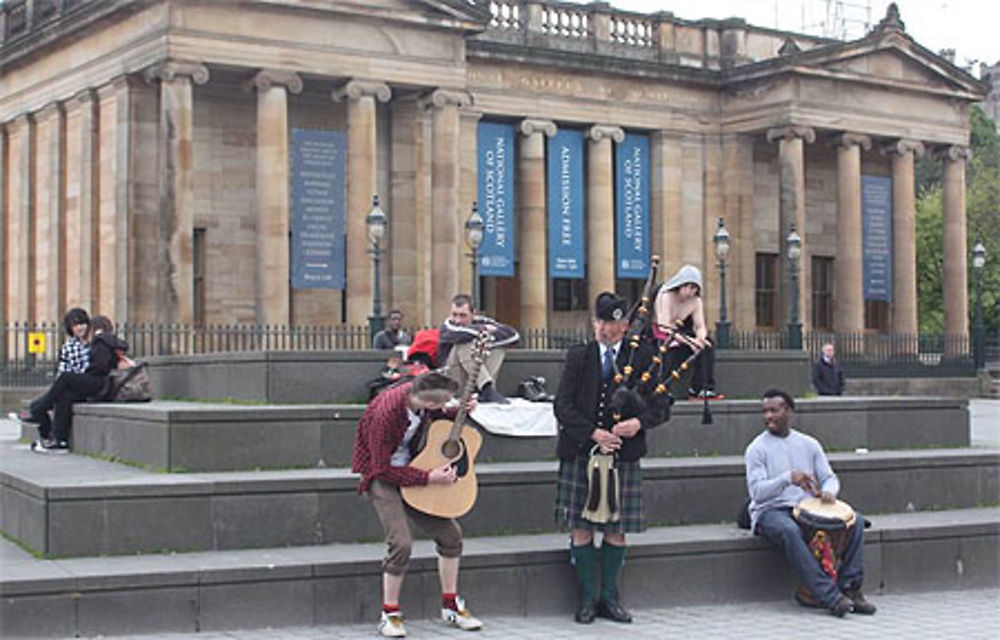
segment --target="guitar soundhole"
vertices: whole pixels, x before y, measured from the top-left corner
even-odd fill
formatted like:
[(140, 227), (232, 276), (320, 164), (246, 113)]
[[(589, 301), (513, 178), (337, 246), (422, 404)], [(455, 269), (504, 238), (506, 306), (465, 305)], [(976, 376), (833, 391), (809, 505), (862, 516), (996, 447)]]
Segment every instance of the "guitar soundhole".
[(458, 440), (446, 440), (442, 445), (441, 452), (444, 457), (449, 459), (453, 459), (459, 456), (461, 452), (461, 447)]

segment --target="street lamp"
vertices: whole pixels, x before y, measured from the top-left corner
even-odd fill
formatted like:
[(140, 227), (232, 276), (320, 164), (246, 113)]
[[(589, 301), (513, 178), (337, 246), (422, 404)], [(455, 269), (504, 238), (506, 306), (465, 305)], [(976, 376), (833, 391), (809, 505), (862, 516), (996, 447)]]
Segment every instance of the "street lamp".
[(476, 202), (473, 202), (472, 209), (470, 214), (464, 225), (466, 236), (466, 242), (470, 249), (469, 256), (471, 260), (472, 273), (472, 286), (470, 291), (475, 310), (480, 308), (479, 292), (478, 257), (478, 251), (484, 236), (484, 223), (482, 217), (479, 215)]
[(789, 342), (789, 349), (802, 349), (802, 326), (799, 320), (799, 301), (798, 270), (801, 253), (801, 237), (796, 231), (795, 226), (793, 222), (786, 240), (787, 246), (787, 257), (789, 262), (791, 286), (790, 297), (790, 315), (788, 328)]
[(729, 348), (730, 340), (729, 330), (730, 326), (727, 316), (726, 291), (726, 263), (730, 249), (730, 235), (724, 225), (724, 221), (721, 216), (718, 221), (717, 230), (713, 237), (720, 278), (720, 314), (716, 332), (716, 340), (719, 348)]
[(367, 251), (373, 256), (374, 274), (374, 281), (372, 314), (369, 318), (370, 334), (372, 338), (384, 328), (384, 320), (381, 307), (381, 284), (380, 269), (381, 257), (384, 252), (380, 247), (380, 242), (385, 234), (388, 222), (386, 214), (379, 205), (378, 196), (374, 194), (372, 208), (365, 219), (369, 239), (372, 247)]
[(974, 364), (977, 371), (985, 370), (985, 336), (983, 323), (982, 302), (982, 274), (986, 259), (986, 250), (978, 237), (977, 242), (972, 251), (972, 264), (975, 270), (976, 288), (975, 326), (974, 331)]

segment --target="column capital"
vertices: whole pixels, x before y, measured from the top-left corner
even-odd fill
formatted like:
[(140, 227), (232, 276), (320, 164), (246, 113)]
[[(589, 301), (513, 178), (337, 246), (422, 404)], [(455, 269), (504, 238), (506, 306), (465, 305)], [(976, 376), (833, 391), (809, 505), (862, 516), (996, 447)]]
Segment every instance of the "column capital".
[(598, 142), (604, 139), (609, 139), (621, 144), (625, 139), (625, 135), (624, 130), (620, 127), (608, 125), (593, 125), (588, 131), (587, 135), (590, 140), (594, 142)]
[(463, 120), (471, 120), (477, 123), (482, 119), (484, 112), (480, 110), (466, 107), (459, 109), (459, 117)]
[(249, 90), (254, 90), (263, 91), (275, 87), (283, 87), (289, 92), (293, 94), (299, 94), (303, 88), (303, 82), (301, 78), (297, 73), (286, 71), (267, 69), (262, 69), (251, 78), (246, 84), (245, 88)]
[(777, 140), (783, 140), (802, 139), (807, 143), (811, 143), (815, 142), (816, 136), (814, 128), (806, 126), (789, 125), (770, 129), (766, 132), (766, 138), (768, 142), (773, 142)]
[(420, 107), (425, 109), (436, 108), (442, 108), (446, 106), (468, 107), (473, 104), (472, 96), (468, 92), (443, 89), (436, 89), (423, 96), (418, 103)]
[(554, 137), (557, 132), (557, 127), (554, 122), (549, 120), (533, 119), (524, 119), (519, 123), (518, 127), (521, 134), (525, 136), (530, 136), (536, 133), (541, 133), (550, 138)]
[(86, 105), (93, 102), (96, 97), (95, 92), (91, 87), (78, 92), (68, 99), (65, 102), (67, 109)]
[(971, 147), (960, 145), (950, 145), (939, 148), (936, 152), (934, 156), (942, 160), (955, 162), (956, 161), (969, 161), (972, 157), (972, 151)]
[(46, 121), (58, 115), (61, 110), (62, 112), (62, 105), (58, 102), (52, 102), (47, 104), (37, 111), (35, 112), (34, 116), (36, 123)]
[(849, 132), (836, 135), (834, 139), (834, 146), (840, 148), (850, 148), (854, 146), (859, 146), (865, 151), (869, 151), (872, 146), (872, 142), (870, 136), (862, 134)]
[(188, 78), (197, 85), (203, 85), (209, 81), (209, 69), (202, 63), (170, 60), (165, 60), (148, 67), (144, 72), (144, 77), (148, 83), (152, 84), (158, 81), (170, 82), (180, 77)]
[(353, 79), (333, 91), (331, 95), (332, 99), (336, 102), (348, 100), (357, 100), (363, 97), (369, 96), (373, 97), (380, 102), (385, 103), (389, 101), (392, 95), (390, 87), (385, 82)]
[(903, 155), (911, 153), (916, 157), (922, 156), (925, 151), (925, 147), (922, 142), (908, 139), (898, 139), (882, 146), (881, 151), (884, 155)]

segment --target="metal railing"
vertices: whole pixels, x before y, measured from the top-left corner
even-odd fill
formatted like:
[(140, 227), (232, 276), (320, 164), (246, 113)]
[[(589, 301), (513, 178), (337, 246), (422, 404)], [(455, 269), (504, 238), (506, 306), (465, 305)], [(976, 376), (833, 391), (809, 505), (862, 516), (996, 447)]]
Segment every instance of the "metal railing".
[[(130, 356), (141, 358), (162, 355), (184, 355), (233, 352), (366, 350), (371, 348), (369, 327), (344, 325), (320, 326), (277, 326), (246, 324), (196, 326), (168, 324), (122, 324), (117, 334), (128, 342)], [(803, 347), (813, 360), (819, 358), (823, 344), (833, 342), (838, 358), (847, 375), (854, 377), (948, 376), (975, 376), (972, 339), (965, 335), (840, 334), (814, 331), (805, 334)], [(0, 386), (31, 386), (48, 384), (57, 370), (59, 349), (65, 338), (62, 326), (54, 323), (15, 323), (0, 326)], [(522, 329), (518, 349), (563, 349), (591, 338), (590, 329), (581, 327), (570, 329)], [(746, 351), (772, 351), (788, 348), (787, 331), (734, 331), (730, 333), (730, 349)], [(1000, 338), (990, 334), (984, 346), (988, 370), (1000, 369)], [(31, 341), (40, 334), (42, 338), (32, 350)]]

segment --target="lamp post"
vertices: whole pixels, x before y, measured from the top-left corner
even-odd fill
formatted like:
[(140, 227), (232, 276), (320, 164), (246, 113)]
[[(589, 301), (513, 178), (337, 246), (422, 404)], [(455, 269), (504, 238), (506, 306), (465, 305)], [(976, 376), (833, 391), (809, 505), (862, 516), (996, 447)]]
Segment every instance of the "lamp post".
[(789, 344), (789, 349), (802, 349), (802, 327), (799, 317), (798, 263), (801, 256), (801, 238), (796, 230), (793, 222), (786, 240), (787, 248), (787, 257), (789, 262), (791, 287), (790, 296), (790, 315), (788, 328)]
[(727, 317), (726, 284), (726, 274), (727, 260), (730, 249), (730, 235), (724, 225), (724, 219), (719, 217), (717, 229), (713, 237), (720, 278), (720, 314), (716, 329), (716, 341), (719, 348), (729, 348), (730, 342), (730, 324)]
[(472, 209), (470, 214), (464, 225), (466, 236), (466, 242), (470, 249), (469, 256), (471, 260), (471, 272), (472, 280), (470, 293), (472, 298), (473, 304), (476, 309), (480, 308), (479, 292), (478, 257), (478, 251), (483, 239), (484, 231), (484, 222), (477, 209), (477, 203), (473, 202)]
[(368, 252), (373, 256), (374, 275), (374, 281), (372, 309), (372, 314), (369, 318), (370, 337), (373, 339), (376, 334), (384, 328), (384, 319), (382, 315), (381, 300), (381, 283), (380, 270), (381, 258), (384, 251), (380, 247), (380, 242), (384, 236), (387, 226), (387, 215), (379, 205), (378, 195), (374, 195), (372, 207), (365, 219), (371, 247)]
[(976, 289), (974, 339), (974, 364), (977, 371), (985, 370), (985, 338), (982, 308), (982, 274), (986, 259), (986, 251), (981, 241), (977, 237), (977, 242), (972, 251), (972, 264), (975, 271)]

